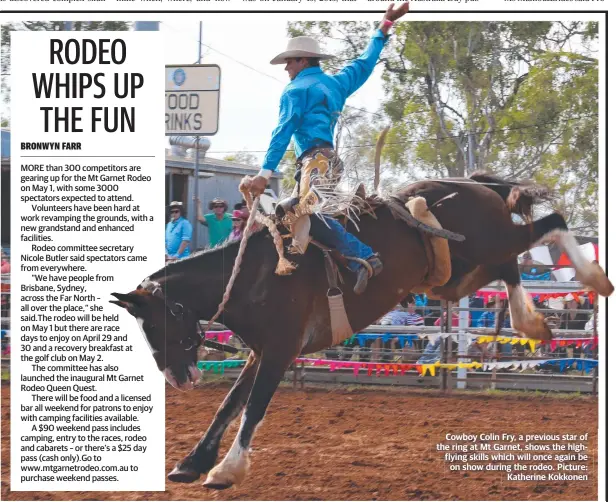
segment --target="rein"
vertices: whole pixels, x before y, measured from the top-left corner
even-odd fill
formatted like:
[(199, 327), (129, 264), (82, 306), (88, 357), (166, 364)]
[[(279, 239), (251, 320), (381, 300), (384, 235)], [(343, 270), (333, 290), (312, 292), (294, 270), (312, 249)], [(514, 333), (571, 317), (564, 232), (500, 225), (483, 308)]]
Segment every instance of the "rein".
[[(191, 350), (196, 346), (203, 346), (226, 352), (237, 353), (240, 351), (235, 347), (217, 342), (206, 338), (206, 333), (214, 322), (220, 315), (223, 311), (226, 304), (230, 297), (230, 293), (236, 278), (239, 273), (239, 269), (247, 243), (251, 228), (258, 215), (258, 197), (253, 201), (247, 192), (244, 195), (248, 204), (251, 208), (251, 212), (243, 232), (239, 251), (235, 261), (233, 270), (217, 312), (209, 321), (205, 330), (201, 327), (201, 323), (197, 319), (197, 326), (198, 340), (191, 336), (187, 339), (192, 344), (183, 350)], [(163, 293), (161, 285), (151, 280), (144, 288), (150, 290), (151, 294), (162, 299), (172, 315), (182, 321), (185, 311), (189, 311), (183, 305), (170, 299)], [(179, 344), (185, 344), (183, 339)]]
[[(197, 320), (197, 333), (200, 335), (196, 341), (193, 337), (189, 337), (188, 341), (190, 341), (191, 345), (183, 350), (187, 351), (191, 350), (196, 346), (203, 346), (215, 349), (220, 351), (233, 353), (234, 354), (240, 352), (237, 348), (226, 344), (222, 344), (213, 340), (207, 339), (204, 331), (199, 320)], [(173, 301), (167, 298), (163, 292), (161, 287), (158, 283), (154, 283), (155, 287), (151, 292), (153, 295), (162, 299), (172, 315), (180, 320), (183, 320), (185, 311), (189, 311), (181, 303)], [(184, 345), (184, 339), (179, 344)], [(209, 330), (211, 322), (207, 325)]]
[(226, 304), (230, 297), (230, 293), (236, 278), (239, 273), (240, 267), (245, 249), (247, 244), (251, 229), (258, 213), (258, 205), (259, 195), (252, 201), (247, 199), (247, 203), (252, 205), (249, 217), (243, 232), (239, 250), (234, 265), (232, 273), (224, 293), (223, 298), (216, 313), (209, 321), (205, 331), (208, 331), (212, 324), (220, 315), (223, 311)]

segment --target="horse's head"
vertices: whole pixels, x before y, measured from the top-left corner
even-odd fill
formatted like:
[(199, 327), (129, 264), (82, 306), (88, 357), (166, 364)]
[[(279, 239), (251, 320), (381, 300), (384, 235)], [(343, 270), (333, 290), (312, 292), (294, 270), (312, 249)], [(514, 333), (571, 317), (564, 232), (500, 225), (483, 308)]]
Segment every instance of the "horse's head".
[(144, 289), (139, 289), (128, 294), (112, 293), (117, 299), (110, 302), (126, 309), (135, 318), (146, 339), (158, 367), (170, 384), (178, 390), (190, 390), (199, 379), (201, 374), (196, 365), (197, 359), (197, 353), (201, 340), (197, 330), (198, 317), (195, 313), (178, 303), (174, 303), (165, 299), (160, 289), (151, 292)]

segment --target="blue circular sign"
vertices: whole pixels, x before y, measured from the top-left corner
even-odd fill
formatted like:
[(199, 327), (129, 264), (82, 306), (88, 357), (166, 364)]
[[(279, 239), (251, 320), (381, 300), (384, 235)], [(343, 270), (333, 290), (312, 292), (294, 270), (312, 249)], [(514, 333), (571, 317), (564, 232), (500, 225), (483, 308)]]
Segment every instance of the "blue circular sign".
[(176, 85), (180, 86), (185, 82), (186, 78), (186, 74), (184, 70), (180, 68), (179, 68), (174, 71), (173, 76), (173, 80)]

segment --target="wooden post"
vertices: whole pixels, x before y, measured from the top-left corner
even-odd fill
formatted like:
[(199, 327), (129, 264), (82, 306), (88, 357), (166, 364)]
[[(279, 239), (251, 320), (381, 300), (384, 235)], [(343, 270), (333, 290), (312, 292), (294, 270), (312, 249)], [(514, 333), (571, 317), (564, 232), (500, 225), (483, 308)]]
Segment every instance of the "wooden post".
[[(451, 334), (453, 329), (452, 322), (453, 313), (452, 308), (452, 302), (448, 301), (447, 304), (447, 324), (446, 322), (447, 333)], [(452, 338), (450, 334), (446, 339), (444, 344), (446, 347), (446, 352), (445, 356), (447, 364), (453, 360), (452, 353)], [(446, 391), (450, 392), (452, 388), (453, 376), (452, 377), (453, 372), (451, 369), (447, 369)]]
[[(441, 310), (440, 323), (441, 333), (447, 332), (447, 327), (450, 326), (451, 320), (451, 316), (449, 311), (450, 307), (450, 302), (448, 302), (441, 300)], [(441, 372), (440, 390), (444, 392), (448, 389), (448, 371), (441, 367), (440, 374)], [(448, 361), (448, 344), (441, 339), (440, 349), (441, 355), (441, 363), (446, 364)], [(445, 310), (447, 313), (447, 318), (445, 322)]]
[(303, 391), (304, 387), (305, 375), (306, 375), (305, 370), (305, 363), (303, 360), (301, 363), (300, 386), (300, 387)]

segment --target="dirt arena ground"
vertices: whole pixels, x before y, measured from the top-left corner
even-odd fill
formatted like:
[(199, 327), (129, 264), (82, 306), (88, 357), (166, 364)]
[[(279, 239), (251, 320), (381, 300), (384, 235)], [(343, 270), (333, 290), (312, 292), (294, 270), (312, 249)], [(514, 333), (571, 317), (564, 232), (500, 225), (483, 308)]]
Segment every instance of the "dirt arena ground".
[[(574, 396), (570, 398), (503, 394), (454, 394), (446, 396), (430, 391), (365, 388), (316, 388), (294, 391), (288, 387), (279, 389), (253, 442), (251, 473), (241, 486), (220, 492), (204, 489), (199, 482), (188, 485), (166, 482), (166, 492), (10, 492), (9, 484), (9, 386), (2, 384), (2, 500), (405, 500), (597, 500), (597, 434), (598, 414), (596, 398)], [(435, 445), (443, 441), (447, 433), (580, 434), (590, 432), (588, 443), (588, 481), (509, 482), (503, 472), (451, 472)], [(192, 448), (206, 428), (229, 388), (229, 384), (222, 382), (182, 394), (167, 386), (167, 471)], [(223, 441), (222, 453), (227, 451), (238, 425), (236, 421)]]

